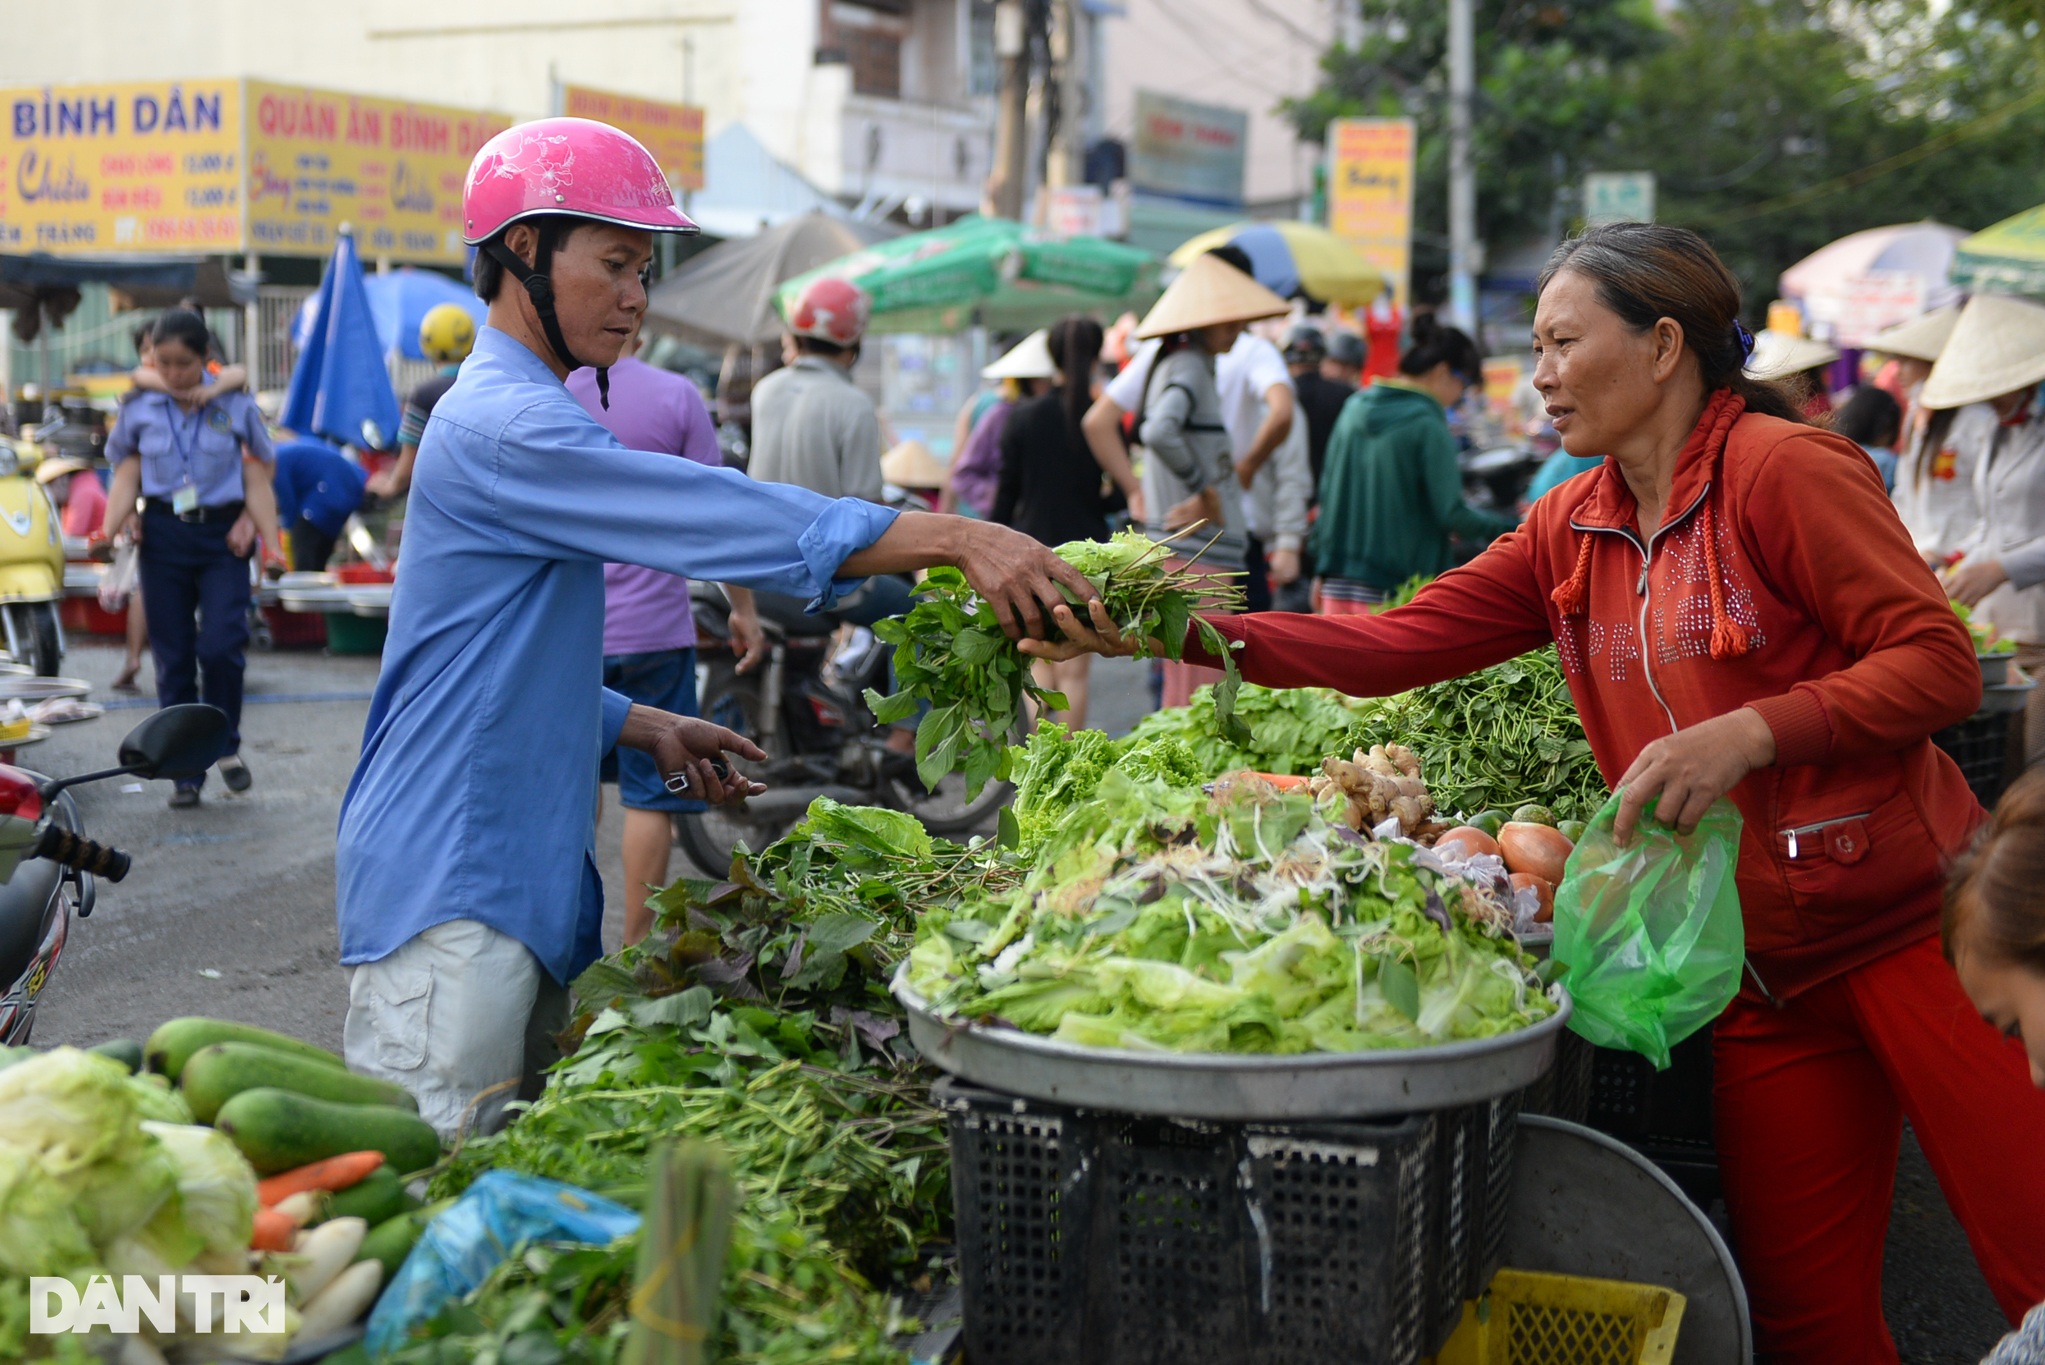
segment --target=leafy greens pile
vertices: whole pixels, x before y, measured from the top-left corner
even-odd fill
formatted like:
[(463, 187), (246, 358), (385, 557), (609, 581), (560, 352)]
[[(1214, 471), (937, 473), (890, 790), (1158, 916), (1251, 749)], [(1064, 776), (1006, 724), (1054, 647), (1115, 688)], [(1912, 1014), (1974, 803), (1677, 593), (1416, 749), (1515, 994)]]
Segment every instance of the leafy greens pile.
[(1146, 716), (1131, 732), (1130, 741), (1177, 739), (1187, 744), (1208, 777), (1245, 769), (1287, 775), (1315, 772), (1326, 754), (1348, 754), (1355, 745), (1344, 746), (1344, 738), (1369, 705), (1327, 688), (1272, 689), (1245, 683), (1233, 701), (1233, 714), (1249, 727), (1252, 735), (1233, 737), (1221, 720), (1217, 690), (1210, 686), (1195, 690), (1187, 706), (1163, 709)]
[[(660, 926), (644, 943), (597, 962), (573, 983), (583, 1010), (573, 1025), (574, 1051), (550, 1073), (544, 1093), (500, 1133), (465, 1143), (434, 1180), (435, 1196), (458, 1193), (487, 1169), (504, 1167), (563, 1180), (636, 1206), (644, 1197), (648, 1154), (663, 1137), (695, 1135), (721, 1144), (740, 1187), (716, 1358), (741, 1365), (902, 1362), (889, 1339), (906, 1326), (896, 1296), (886, 1291), (923, 1278), (922, 1248), (950, 1240), (951, 1199), (942, 1118), (927, 1102), (930, 1077), (902, 1031), (902, 1012), (882, 984), (911, 950), (916, 910), (1009, 894), (1024, 874), (1014, 855), (995, 845), (961, 846), (931, 837), (911, 815), (817, 799), (803, 824), (758, 855), (737, 857), (728, 883), (681, 880), (653, 899)], [(483, 1358), (613, 1362), (625, 1337), (635, 1240), (604, 1248), (531, 1248), (429, 1324), (395, 1359), (413, 1365)]]
[(1490, 1036), (1528, 1026), (1554, 1011), (1535, 967), (1507, 930), (1512, 918), (1496, 878), (1451, 866), (1416, 844), (1368, 840), (1323, 816), (1309, 796), (1253, 780), (1221, 784), (1216, 793), (1138, 781), (1113, 769), (1047, 843), (1019, 892), (932, 910), (923, 916), (906, 979), (942, 1015), (996, 1021), (1084, 1045), (1142, 1050), (1281, 1053), (1399, 1048)]
[(1561, 820), (1589, 820), (1610, 796), (1587, 739), (1552, 645), (1464, 677), (1429, 685), (1369, 704), (1329, 752), (1344, 753), (1382, 743), (1401, 743), (1420, 756), (1437, 810), (1465, 815), (1532, 802), (1544, 804)]
[[(882, 725), (905, 720), (928, 705), (917, 728), (915, 754), (920, 780), (932, 790), (949, 772), (962, 771), (970, 800), (989, 780), (1008, 776), (1008, 742), (1018, 730), (1025, 696), (1052, 710), (1065, 710), (1066, 698), (1038, 687), (1026, 658), (1002, 631), (994, 607), (980, 599), (958, 569), (932, 569), (917, 590), (922, 599), (904, 617), (875, 623), (875, 636), (893, 645), (897, 691), (885, 698), (869, 688), (865, 699)], [(1120, 631), (1146, 649), (1159, 648), (1168, 659), (1180, 659), (1189, 627), (1197, 626), (1203, 646), (1224, 659), (1227, 678), (1217, 686), (1215, 709), (1223, 734), (1247, 744), (1249, 732), (1232, 714), (1233, 697), (1240, 682), (1228, 647), (1216, 630), (1194, 613), (1204, 609), (1233, 610), (1241, 605), (1243, 592), (1224, 575), (1168, 564), (1169, 546), (1127, 530), (1104, 542), (1074, 541), (1055, 551), (1088, 578)]]

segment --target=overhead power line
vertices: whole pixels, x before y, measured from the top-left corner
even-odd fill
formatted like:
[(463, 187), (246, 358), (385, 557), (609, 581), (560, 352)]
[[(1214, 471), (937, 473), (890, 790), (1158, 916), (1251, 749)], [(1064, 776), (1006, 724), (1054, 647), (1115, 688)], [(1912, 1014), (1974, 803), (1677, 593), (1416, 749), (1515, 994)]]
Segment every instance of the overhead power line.
[(1938, 135), (1916, 147), (1823, 182), (1729, 213), (1713, 216), (1707, 221), (1714, 226), (1731, 225), (1795, 207), (1859, 186), (1930, 157), (1969, 139), (1994, 131), (2028, 109), (2045, 102), (2045, 84), (2038, 89), (1968, 123)]

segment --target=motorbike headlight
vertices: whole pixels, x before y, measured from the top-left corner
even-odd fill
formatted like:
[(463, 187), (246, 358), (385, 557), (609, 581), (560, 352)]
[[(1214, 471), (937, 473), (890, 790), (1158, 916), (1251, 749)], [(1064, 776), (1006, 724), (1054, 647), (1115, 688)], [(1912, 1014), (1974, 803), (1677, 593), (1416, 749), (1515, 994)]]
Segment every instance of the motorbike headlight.
[(19, 472), (21, 464), (19, 452), (11, 442), (0, 441), (0, 477), (10, 477)]

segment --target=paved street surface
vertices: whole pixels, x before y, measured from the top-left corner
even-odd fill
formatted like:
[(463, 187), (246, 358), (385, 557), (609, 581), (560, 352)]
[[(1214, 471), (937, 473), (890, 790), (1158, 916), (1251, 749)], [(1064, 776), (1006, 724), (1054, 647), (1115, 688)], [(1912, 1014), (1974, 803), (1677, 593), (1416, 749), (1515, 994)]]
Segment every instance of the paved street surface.
[[(105, 889), (94, 917), (79, 923), (38, 1009), (35, 1042), (87, 1044), (118, 1035), (140, 1039), (165, 1018), (191, 1013), (239, 1018), (338, 1049), (346, 1003), (345, 975), (338, 965), (334, 918), (333, 843), (339, 803), (357, 753), (376, 661), (284, 652), (251, 655), (243, 748), (256, 782), (247, 797), (230, 797), (214, 778), (198, 811), (168, 811), (169, 784), (102, 783), (76, 792), (90, 834), (134, 854), (135, 869), (122, 885)], [(1909, 1365), (1974, 1365), (2003, 1329), (2000, 1316), (1913, 1141), (1906, 1146), (1887, 1252), (1886, 1298), (1892, 1330)], [(93, 722), (59, 728), (49, 742), (21, 751), (21, 761), (41, 771), (68, 773), (109, 765), (121, 736), (148, 711), (132, 704)], [(1149, 709), (1142, 664), (1102, 660), (1095, 672), (1093, 722), (1118, 735)], [(621, 910), (617, 809), (611, 801), (599, 837), (599, 863), (608, 889), (607, 942), (616, 945)], [(105, 690), (119, 665), (118, 649), (78, 640), (65, 671), (95, 682), (95, 700), (121, 702)], [(677, 849), (675, 871), (689, 871)]]

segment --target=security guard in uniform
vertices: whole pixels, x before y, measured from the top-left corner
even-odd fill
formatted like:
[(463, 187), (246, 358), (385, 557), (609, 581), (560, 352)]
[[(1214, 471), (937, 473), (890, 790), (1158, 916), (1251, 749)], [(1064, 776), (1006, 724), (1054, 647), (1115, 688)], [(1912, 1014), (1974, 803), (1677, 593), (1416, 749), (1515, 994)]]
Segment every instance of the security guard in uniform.
[[(139, 573), (161, 706), (192, 702), (202, 700), (225, 711), (230, 723), (228, 754), (218, 765), (230, 791), (247, 791), (251, 778), (238, 752), (251, 583), (249, 560), (256, 539), (281, 560), (271, 469), (273, 448), (255, 401), (244, 392), (224, 393), (197, 404), (190, 401), (204, 382), (210, 335), (200, 313), (175, 309), (162, 315), (153, 327), (154, 365), (171, 392), (142, 394), (124, 405), (105, 450), (114, 467), (104, 531), (110, 542), (135, 514), (138, 495), (143, 502)], [(197, 806), (203, 778), (178, 785), (169, 803), (174, 807)]]

